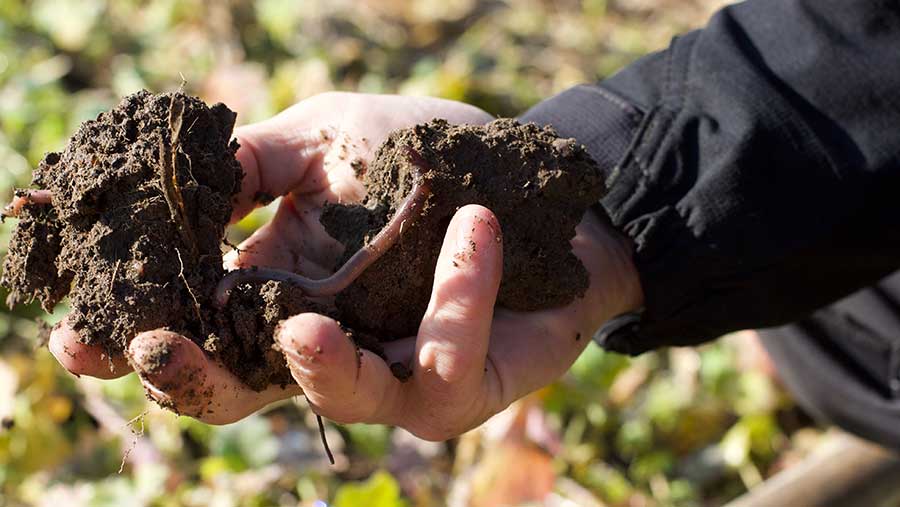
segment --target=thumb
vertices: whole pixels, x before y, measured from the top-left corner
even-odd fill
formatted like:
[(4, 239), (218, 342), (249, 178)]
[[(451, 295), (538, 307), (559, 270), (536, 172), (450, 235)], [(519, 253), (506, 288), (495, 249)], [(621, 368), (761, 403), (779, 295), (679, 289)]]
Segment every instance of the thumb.
[(502, 273), (502, 252), (501, 229), (496, 217), (489, 209), (475, 204), (459, 209), (448, 227), (436, 268), (434, 285), (429, 305), (419, 329), (414, 377), (422, 390), (421, 395), (430, 400), (443, 400), (454, 406), (454, 400), (471, 400), (482, 387), (494, 306)]
[(273, 385), (259, 392), (253, 391), (219, 363), (207, 357), (203, 350), (188, 338), (166, 330), (156, 330), (139, 334), (130, 343), (126, 352), (129, 362), (137, 373), (149, 397), (162, 406), (184, 415), (188, 415), (210, 424), (228, 424), (238, 420), (274, 401), (301, 394), (300, 388), (292, 384), (284, 387)]

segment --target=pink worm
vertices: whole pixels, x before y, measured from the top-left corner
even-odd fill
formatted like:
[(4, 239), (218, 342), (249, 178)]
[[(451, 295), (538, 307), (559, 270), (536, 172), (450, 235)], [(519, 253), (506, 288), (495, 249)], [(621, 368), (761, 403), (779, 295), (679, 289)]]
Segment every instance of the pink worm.
[(411, 191), (392, 218), (373, 240), (358, 251), (338, 270), (332, 275), (323, 279), (314, 280), (289, 271), (256, 267), (231, 271), (221, 280), (213, 296), (215, 307), (224, 308), (234, 287), (241, 283), (250, 282), (262, 282), (273, 280), (289, 283), (298, 287), (308, 296), (331, 296), (337, 294), (351, 284), (372, 264), (394, 245), (402, 234), (405, 224), (410, 223), (419, 216), (427, 199), (431, 194), (430, 187), (422, 176), (428, 163), (412, 148), (407, 148), (407, 153), (416, 171), (416, 180)]
[(14, 197), (13, 201), (2, 210), (2, 217), (18, 217), (21, 211), (26, 204), (51, 204), (52, 194), (51, 190), (27, 190), (25, 194)]

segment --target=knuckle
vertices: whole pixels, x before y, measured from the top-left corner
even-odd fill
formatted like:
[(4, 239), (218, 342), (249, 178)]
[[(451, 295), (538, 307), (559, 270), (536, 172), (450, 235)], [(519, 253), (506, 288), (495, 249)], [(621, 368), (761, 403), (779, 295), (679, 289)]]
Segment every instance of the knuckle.
[(425, 324), (424, 329), (427, 333), (437, 337), (468, 337), (473, 331), (473, 318), (467, 306), (456, 299), (450, 299), (440, 302), (436, 299), (434, 307), (424, 319)]
[(431, 317), (437, 324), (446, 325), (458, 325), (466, 323), (472, 311), (472, 307), (466, 297), (461, 297), (459, 288), (446, 283), (441, 286), (435, 288), (433, 300), (433, 308)]
[(422, 353), (424, 370), (422, 376), (427, 382), (426, 386), (429, 398), (450, 402), (458, 396), (458, 392), (467, 387), (459, 384), (472, 377), (471, 372), (478, 366), (476, 358), (466, 351), (448, 344), (441, 344), (434, 342), (430, 342), (423, 345)]

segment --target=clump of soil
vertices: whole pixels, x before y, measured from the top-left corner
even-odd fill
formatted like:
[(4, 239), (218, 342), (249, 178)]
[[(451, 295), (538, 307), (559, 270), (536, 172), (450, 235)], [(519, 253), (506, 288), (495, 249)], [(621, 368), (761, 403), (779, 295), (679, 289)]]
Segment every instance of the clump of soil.
[[(223, 274), (222, 243), (232, 209), (231, 199), (239, 191), (243, 172), (234, 155), (239, 145), (230, 139), (236, 115), (221, 103), (208, 108), (201, 100), (180, 93), (156, 95), (144, 91), (125, 98), (116, 108), (82, 124), (62, 153), (48, 153), (33, 174), (32, 186), (52, 191), (52, 205), (29, 203), (22, 208), (4, 266), (3, 285), (10, 287), (9, 306), (37, 299), (48, 312), (65, 296), (70, 295), (70, 323), (86, 344), (102, 344), (110, 353), (121, 352), (136, 333), (166, 327), (185, 334), (215, 355), (256, 389), (291, 380), (286, 368), (269, 368), (272, 323), (306, 307), (284, 297), (278, 283), (259, 287), (255, 294), (245, 286), (222, 314), (214, 310), (209, 300)], [(269, 333), (261, 343), (259, 333)]]
[(205, 350), (217, 357), (241, 378), (245, 383), (258, 390), (263, 389), (271, 384), (285, 385), (293, 381), (286, 365), (283, 353), (274, 345), (273, 336), (280, 323), (291, 316), (306, 312), (316, 312), (322, 314), (334, 314), (331, 310), (305, 298), (301, 292), (282, 282), (269, 281), (262, 284), (240, 284), (231, 294), (226, 309), (218, 314), (218, 332), (209, 335), (203, 345)]
[[(604, 186), (598, 168), (582, 146), (571, 139), (560, 139), (552, 128), (519, 123), (511, 119), (498, 119), (484, 126), (452, 126), (442, 119), (393, 133), (377, 152), (363, 179), (368, 193), (364, 203), (357, 205), (328, 204), (321, 219), (328, 232), (346, 246), (345, 260), (385, 225), (406, 197), (419, 175), (427, 181), (432, 193), (418, 218), (405, 228), (399, 241), (335, 299), (344, 323), (388, 339), (415, 334), (429, 300), (436, 263), (447, 225), (457, 209), (467, 204), (480, 204), (494, 211), (503, 229), (504, 249), (503, 275), (497, 304), (513, 310), (528, 311), (564, 305), (583, 294), (588, 285), (588, 274), (571, 249), (569, 241), (586, 210), (602, 196)], [(424, 175), (408, 155), (410, 148), (426, 161)]]
[[(231, 137), (236, 115), (221, 103), (208, 107), (201, 100), (179, 93), (154, 95), (144, 91), (125, 98), (117, 107), (82, 125), (62, 153), (48, 153), (33, 175), (33, 187), (50, 191), (52, 202), (24, 201), (5, 262), (2, 284), (10, 288), (9, 305), (38, 300), (48, 312), (67, 294), (73, 307), (68, 321), (86, 344), (101, 344), (111, 353), (122, 352), (137, 333), (164, 327), (186, 335), (255, 390), (292, 381), (283, 356), (273, 345), (273, 334), (282, 319), (308, 310), (338, 318), (360, 346), (379, 351), (379, 342), (414, 334), (429, 299), (434, 269), (447, 224), (457, 208), (468, 203), (484, 204), (497, 214), (504, 234), (504, 273), (498, 304), (519, 311), (563, 305), (584, 292), (588, 283), (587, 273), (570, 248), (569, 241), (585, 210), (602, 196), (600, 173), (581, 146), (570, 140), (558, 139), (554, 130), (500, 119), (485, 126), (452, 126), (441, 120), (392, 133), (365, 171), (366, 201), (359, 205), (327, 205), (321, 218), (328, 231), (347, 246), (344, 261), (363, 246), (388, 222), (420, 176), (432, 193), (394, 245), (328, 306), (310, 301), (289, 281), (238, 282), (221, 310), (215, 305), (216, 289), (223, 278), (222, 255), (225, 230), (243, 174), (235, 155), (238, 145)], [(419, 157), (424, 173), (408, 158), (411, 151)]]

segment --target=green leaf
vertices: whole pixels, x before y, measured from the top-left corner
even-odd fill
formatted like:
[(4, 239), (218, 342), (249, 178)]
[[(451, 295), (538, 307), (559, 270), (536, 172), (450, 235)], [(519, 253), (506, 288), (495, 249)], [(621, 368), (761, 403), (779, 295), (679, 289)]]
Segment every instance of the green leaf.
[(274, 461), (278, 454), (278, 442), (271, 432), (270, 421), (258, 415), (255, 415), (233, 424), (215, 428), (210, 443), (211, 454), (223, 457), (229, 465), (230, 469), (236, 471), (264, 466)]
[(645, 419), (632, 419), (623, 424), (616, 435), (616, 447), (619, 452), (626, 456), (632, 457), (651, 449), (653, 444), (653, 432), (649, 421)]
[(590, 467), (587, 472), (585, 478), (587, 485), (597, 492), (606, 500), (615, 505), (624, 504), (627, 500), (634, 492), (634, 487), (624, 475), (618, 470), (605, 463), (599, 463)]
[(262, 0), (254, 3), (256, 14), (262, 27), (275, 39), (285, 45), (291, 37), (296, 35), (296, 26), (301, 16), (303, 3), (290, 0)]
[(401, 498), (400, 488), (395, 479), (386, 471), (380, 471), (373, 474), (366, 482), (346, 484), (338, 489), (333, 502), (333, 507), (407, 507), (407, 502)]
[(391, 431), (389, 427), (381, 425), (363, 424), (351, 424), (344, 427), (348, 434), (351, 443), (355, 449), (368, 456), (374, 458), (380, 458), (386, 455), (389, 449)]
[(627, 356), (606, 351), (592, 343), (585, 350), (571, 367), (569, 372), (579, 384), (604, 391), (608, 390), (615, 380), (617, 375), (628, 367), (633, 360)]
[(95, 23), (103, 11), (104, 5), (98, 0), (39, 0), (33, 4), (32, 11), (35, 24), (51, 36), (54, 42), (62, 48), (72, 51), (77, 51), (83, 48), (87, 42)]

